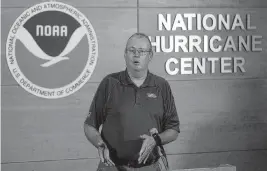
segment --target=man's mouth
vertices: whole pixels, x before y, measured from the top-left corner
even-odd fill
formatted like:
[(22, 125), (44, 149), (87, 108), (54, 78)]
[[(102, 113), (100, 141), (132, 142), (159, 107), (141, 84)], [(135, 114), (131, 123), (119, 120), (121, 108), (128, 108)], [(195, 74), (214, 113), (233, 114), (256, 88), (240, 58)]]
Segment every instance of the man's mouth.
[(140, 62), (138, 61), (134, 61), (132, 62), (136, 65), (140, 64)]

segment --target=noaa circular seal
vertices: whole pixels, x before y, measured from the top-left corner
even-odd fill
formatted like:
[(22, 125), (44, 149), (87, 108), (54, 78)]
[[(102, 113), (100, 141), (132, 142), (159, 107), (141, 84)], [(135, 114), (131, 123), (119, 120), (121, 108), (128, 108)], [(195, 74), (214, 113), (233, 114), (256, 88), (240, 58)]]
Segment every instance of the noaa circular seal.
[(53, 99), (65, 97), (79, 90), (89, 79), (94, 70), (97, 61), (98, 53), (98, 46), (96, 34), (89, 20), (82, 13), (72, 6), (59, 2), (52, 1), (50, 2), (44, 2), (33, 6), (24, 11), (16, 20), (12, 26), (7, 37), (6, 50), (6, 57), (9, 68), (14, 78), (20, 86), (30, 93), (43, 98)]

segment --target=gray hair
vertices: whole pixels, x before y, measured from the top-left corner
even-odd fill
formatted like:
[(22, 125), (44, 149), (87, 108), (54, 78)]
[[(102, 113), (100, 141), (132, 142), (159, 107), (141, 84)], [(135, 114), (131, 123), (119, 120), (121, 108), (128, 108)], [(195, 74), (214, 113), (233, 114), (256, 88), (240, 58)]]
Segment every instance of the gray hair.
[(126, 48), (127, 46), (129, 41), (133, 38), (146, 38), (148, 40), (150, 48), (149, 46), (149, 49), (152, 53), (152, 46), (151, 42), (149, 38), (146, 34), (142, 33), (134, 33), (127, 41)]

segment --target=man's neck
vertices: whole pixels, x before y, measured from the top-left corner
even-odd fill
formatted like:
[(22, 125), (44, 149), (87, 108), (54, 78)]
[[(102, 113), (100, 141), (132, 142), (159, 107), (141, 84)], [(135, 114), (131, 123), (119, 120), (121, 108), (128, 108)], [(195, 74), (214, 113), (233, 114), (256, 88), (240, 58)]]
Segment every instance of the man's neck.
[(128, 70), (127, 71), (129, 76), (133, 83), (138, 87), (140, 87), (144, 82), (147, 76), (148, 70), (142, 71), (132, 71), (132, 72)]
[(145, 80), (147, 76), (148, 70), (140, 71), (129, 71), (127, 68), (128, 75), (129, 75), (131, 79), (138, 80)]

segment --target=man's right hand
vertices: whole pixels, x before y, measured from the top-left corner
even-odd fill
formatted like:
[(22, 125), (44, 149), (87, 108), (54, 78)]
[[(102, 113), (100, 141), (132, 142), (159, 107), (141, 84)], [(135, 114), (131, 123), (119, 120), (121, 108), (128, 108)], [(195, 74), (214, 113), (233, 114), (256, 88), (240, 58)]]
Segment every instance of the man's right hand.
[(99, 143), (98, 144), (98, 151), (101, 162), (102, 162), (107, 166), (115, 166), (115, 165), (111, 159), (110, 158), (109, 151), (105, 143), (103, 141)]

